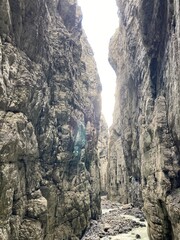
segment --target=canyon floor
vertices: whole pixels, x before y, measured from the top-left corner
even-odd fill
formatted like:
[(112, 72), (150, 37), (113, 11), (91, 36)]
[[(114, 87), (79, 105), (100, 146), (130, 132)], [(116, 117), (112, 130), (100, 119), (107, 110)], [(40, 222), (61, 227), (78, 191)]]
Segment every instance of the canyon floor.
[(123, 205), (119, 203), (109, 201), (104, 195), (102, 198), (102, 215), (100, 219), (96, 221), (95, 220), (91, 221), (91, 224), (85, 235), (83, 236), (82, 240), (133, 240), (137, 239), (148, 240), (147, 230), (146, 223), (143, 213), (140, 209), (133, 207), (131, 204)]

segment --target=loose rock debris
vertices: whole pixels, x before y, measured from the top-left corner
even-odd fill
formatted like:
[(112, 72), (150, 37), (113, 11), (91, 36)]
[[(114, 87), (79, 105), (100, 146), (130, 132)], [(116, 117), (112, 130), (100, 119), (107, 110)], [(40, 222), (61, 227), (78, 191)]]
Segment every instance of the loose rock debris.
[[(106, 197), (102, 197), (102, 215), (100, 219), (96, 221), (97, 220), (92, 220), (89, 228), (86, 233), (83, 237), (82, 240), (117, 240), (122, 239), (120, 240), (131, 239), (140, 239), (144, 240), (149, 238), (147, 237), (141, 236), (141, 227), (145, 233), (146, 229), (146, 221), (143, 213), (139, 208), (135, 208), (130, 204), (123, 205), (119, 203), (115, 202), (108, 201)], [(131, 237), (125, 237), (126, 232), (127, 233), (131, 233)], [(139, 230), (139, 232), (134, 234), (133, 229)]]

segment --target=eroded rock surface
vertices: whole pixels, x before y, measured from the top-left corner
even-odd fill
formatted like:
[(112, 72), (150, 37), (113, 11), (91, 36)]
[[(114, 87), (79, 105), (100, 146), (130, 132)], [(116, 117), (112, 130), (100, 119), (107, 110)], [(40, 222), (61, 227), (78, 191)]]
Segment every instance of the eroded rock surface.
[(100, 165), (100, 170), (101, 188), (101, 193), (102, 195), (107, 194), (107, 173), (108, 155), (108, 137), (109, 139), (108, 131), (108, 127), (105, 119), (103, 115), (101, 115), (100, 126), (99, 136), (98, 141), (98, 149)]
[(180, 151), (180, 130), (179, 126), (180, 120), (180, 51), (180, 4), (179, 0), (170, 1), (122, 0), (117, 0), (119, 18), (120, 22), (119, 27), (112, 39), (110, 43), (110, 62), (117, 75), (116, 100), (114, 114), (114, 120), (110, 135), (109, 165), (108, 170), (109, 198), (118, 200), (123, 203), (133, 202), (135, 204), (142, 205), (142, 198), (144, 202), (144, 209), (148, 223), (149, 233), (150, 239), (157, 240), (180, 239)]
[(94, 60), (92, 51), (81, 28), (81, 12), (75, 0), (48, 1), (30, 0), (0, 0), (0, 7), (0, 239), (6, 240), (10, 239), (17, 240), (30, 239), (37, 240), (44, 239), (48, 240), (57, 239), (79, 239), (89, 223), (90, 219), (96, 219), (100, 213), (99, 163), (97, 149), (100, 115), (100, 95), (101, 87)]

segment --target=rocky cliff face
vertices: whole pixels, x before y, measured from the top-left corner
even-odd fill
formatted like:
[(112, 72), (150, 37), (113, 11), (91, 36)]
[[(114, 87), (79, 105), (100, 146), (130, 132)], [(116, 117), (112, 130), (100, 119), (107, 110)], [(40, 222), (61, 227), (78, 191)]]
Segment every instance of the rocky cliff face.
[(152, 0), (153, 1), (139, 0), (117, 0), (120, 21), (119, 28), (110, 42), (110, 62), (117, 74), (116, 103), (114, 113), (114, 122), (111, 131), (110, 144), (109, 163), (108, 170), (109, 196), (111, 199), (116, 198), (122, 202), (132, 202), (135, 204), (141, 204), (142, 198), (144, 202), (144, 209), (147, 219), (150, 239), (157, 240), (180, 239), (180, 151), (180, 130), (179, 126), (180, 122), (180, 71), (180, 4), (179, 0), (170, 1), (166, 0), (162, 1)]
[(101, 193), (102, 195), (106, 194), (107, 196), (107, 174), (108, 156), (108, 137), (109, 139), (108, 132), (108, 127), (105, 119), (103, 115), (101, 115), (100, 123), (100, 127), (98, 143), (98, 150), (100, 165), (100, 175), (101, 189)]
[(100, 114), (100, 95), (101, 87), (94, 60), (92, 51), (81, 28), (81, 12), (75, 0), (25, 0), (0, 0), (0, 239), (6, 240), (10, 239), (17, 240), (30, 239), (37, 240), (44, 239), (48, 240), (57, 239), (79, 239), (86, 228), (91, 218), (96, 218), (100, 213), (99, 159), (96, 147), (98, 137)]

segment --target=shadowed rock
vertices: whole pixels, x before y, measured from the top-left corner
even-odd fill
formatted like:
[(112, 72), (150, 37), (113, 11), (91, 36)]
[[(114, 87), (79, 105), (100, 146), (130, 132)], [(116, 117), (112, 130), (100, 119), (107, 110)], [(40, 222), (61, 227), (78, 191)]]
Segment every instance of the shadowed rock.
[(109, 61), (116, 72), (117, 76), (116, 99), (113, 124), (110, 133), (108, 174), (109, 196), (110, 199), (115, 199), (123, 203), (132, 203), (135, 205), (144, 205), (144, 210), (148, 223), (150, 239), (157, 240), (180, 239), (180, 224), (179, 220), (180, 210), (180, 156), (179, 152), (180, 144), (180, 130), (179, 126), (180, 118), (180, 104), (179, 100), (180, 86), (180, 23), (179, 0), (171, 1), (146, 1), (132, 0), (134, 1), (117, 0), (120, 21), (119, 28), (111, 40), (110, 47)]
[(0, 7), (0, 239), (6, 240), (11, 239), (16, 240), (31, 239), (35, 240), (46, 239), (79, 239), (89, 224), (90, 219), (97, 219), (100, 213), (100, 191), (99, 162), (97, 150), (101, 104), (100, 96), (101, 86), (93, 56), (87, 53), (92, 51), (82, 30), (81, 25), (82, 13), (76, 1), (65, 0), (61, 1), (19, 0), (0, 0)]

